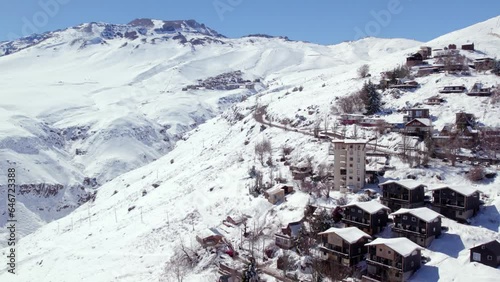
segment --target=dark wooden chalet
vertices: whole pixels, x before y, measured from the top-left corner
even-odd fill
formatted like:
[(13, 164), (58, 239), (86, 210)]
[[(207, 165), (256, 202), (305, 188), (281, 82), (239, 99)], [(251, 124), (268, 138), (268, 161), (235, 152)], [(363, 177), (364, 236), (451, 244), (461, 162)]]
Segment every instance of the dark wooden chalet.
[(420, 53), (416, 53), (406, 58), (406, 64), (408, 67), (412, 67), (414, 66), (423, 64), (424, 56)]
[(425, 104), (430, 105), (439, 105), (445, 102), (446, 100), (439, 96), (433, 96), (425, 100)]
[(345, 266), (352, 267), (364, 259), (364, 256), (367, 252), (367, 248), (365, 245), (371, 237), (371, 236), (362, 231), (356, 227), (338, 228), (332, 227), (325, 231), (317, 234), (321, 236), (321, 245), (319, 248), (322, 253), (323, 259)]
[(344, 216), (342, 220), (347, 227), (354, 226), (371, 235), (381, 232), (386, 225), (387, 225), (389, 208), (373, 200), (371, 201), (354, 203), (344, 206)]
[(497, 239), (489, 242), (479, 245), (470, 249), (470, 262), (478, 262), (491, 267), (498, 268), (500, 265), (500, 243)]
[(453, 86), (444, 86), (442, 90), (439, 91), (439, 93), (443, 93), (447, 94), (452, 93), (463, 93), (467, 91), (467, 88), (464, 86), (455, 86), (451, 85)]
[(491, 96), (492, 94), (492, 88), (490, 87), (485, 87), (482, 83), (476, 82), (471, 89), (467, 94), (469, 96), (481, 96), (479, 97)]
[(392, 239), (377, 238), (376, 240), (365, 245), (368, 247), (367, 266), (367, 274), (364, 276), (362, 281), (398, 282), (403, 282), (408, 280), (414, 272), (415, 272), (421, 267), (421, 251), (423, 248), (406, 238), (390, 238)]
[(402, 131), (403, 134), (408, 135), (424, 137), (432, 132), (433, 128), (433, 126), (431, 120), (427, 118), (416, 118), (404, 124), (404, 127)]
[(422, 208), (406, 209), (403, 208), (391, 214), (393, 215), (394, 224), (391, 230), (399, 237), (405, 237), (423, 247), (428, 247), (435, 238), (441, 234), (441, 219), (442, 215), (426, 207), (420, 207)]
[(422, 207), (424, 204), (424, 191), (426, 186), (416, 181), (409, 179), (396, 181), (392, 180), (379, 184), (379, 186), (382, 190), (382, 195), (381, 200), (382, 204), (388, 206), (391, 210), (396, 211), (402, 208), (413, 208)]
[(472, 44), (465, 44), (461, 46), (461, 49), (464, 50), (474, 51), (475, 50), (474, 43), (470, 43)]
[(433, 200), (432, 205), (435, 210), (441, 214), (451, 219), (462, 221), (464, 221), (475, 215), (479, 210), (480, 203), (479, 196), (479, 191), (469, 186), (439, 186), (431, 189), (432, 191)]
[(416, 108), (412, 109), (406, 109), (403, 111), (407, 114), (403, 117), (403, 122), (408, 122), (418, 118), (430, 118), (430, 114), (429, 109), (419, 108)]
[(476, 59), (474, 62), (474, 68), (477, 70), (488, 70), (493, 69), (495, 61), (493, 58), (479, 58), (481, 59)]

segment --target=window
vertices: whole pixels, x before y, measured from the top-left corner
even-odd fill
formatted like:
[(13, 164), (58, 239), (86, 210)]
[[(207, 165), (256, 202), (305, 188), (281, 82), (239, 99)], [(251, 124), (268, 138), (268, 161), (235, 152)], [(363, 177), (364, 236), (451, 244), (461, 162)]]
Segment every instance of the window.
[(357, 181), (360, 181), (360, 177), (359, 178), (358, 176)]
[(481, 249), (485, 249), (485, 245), (483, 245), (482, 244)]
[(361, 253), (361, 248), (358, 248), (358, 253)]
[(351, 157), (348, 159), (351, 161), (353, 161), (353, 158)]
[(411, 222), (416, 222), (416, 218), (414, 217), (413, 216), (411, 220), (413, 221)]
[(411, 262), (411, 267), (414, 267), (414, 261)]
[(490, 255), (488, 255), (487, 258), (487, 260), (492, 260), (492, 256)]
[(350, 165), (349, 163), (349, 167), (353, 167), (353, 166), (352, 162)]
[(403, 220), (407, 220), (407, 216), (403, 216)]
[(382, 248), (379, 248), (379, 251), (382, 252)]
[(436, 228), (434, 226), (433, 228), (433, 232), (436, 232)]
[(362, 213), (362, 209), (361, 211), (359, 208), (358, 213)]
[(472, 255), (472, 259), (475, 261), (481, 261), (481, 255), (482, 254), (473, 252)]
[(392, 251), (388, 250), (388, 254), (391, 254), (391, 252)]

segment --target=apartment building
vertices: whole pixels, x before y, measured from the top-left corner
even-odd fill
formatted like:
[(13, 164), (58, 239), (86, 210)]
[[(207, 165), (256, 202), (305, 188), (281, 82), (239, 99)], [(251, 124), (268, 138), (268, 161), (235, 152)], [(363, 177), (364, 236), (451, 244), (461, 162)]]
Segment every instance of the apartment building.
[(366, 140), (352, 140), (346, 139), (344, 140), (334, 140), (332, 143), (334, 154), (334, 190), (357, 192), (365, 186), (366, 168)]

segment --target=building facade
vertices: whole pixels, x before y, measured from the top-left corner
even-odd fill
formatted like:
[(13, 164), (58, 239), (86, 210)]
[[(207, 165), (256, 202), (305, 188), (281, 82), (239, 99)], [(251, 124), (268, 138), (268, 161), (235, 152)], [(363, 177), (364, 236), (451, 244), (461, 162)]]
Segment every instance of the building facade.
[(439, 186), (431, 189), (433, 197), (432, 205), (435, 210), (448, 218), (460, 221), (464, 221), (475, 215), (479, 210), (480, 203), (479, 196), (479, 191), (471, 187), (465, 186), (455, 186), (451, 187), (445, 186)]
[(367, 248), (365, 245), (371, 237), (371, 236), (355, 227), (337, 228), (332, 227), (325, 231), (317, 234), (321, 236), (321, 244), (319, 249), (322, 253), (323, 259), (345, 266), (352, 267), (364, 259), (364, 256), (367, 252)]
[(389, 208), (373, 200), (372, 201), (355, 203), (343, 206), (344, 210), (344, 216), (342, 220), (344, 224), (348, 227), (356, 227), (365, 232), (371, 235), (381, 232), (386, 226), (388, 221), (388, 214), (390, 210)]
[(363, 277), (363, 281), (397, 282), (403, 282), (408, 280), (414, 272), (420, 268), (421, 264), (421, 247), (406, 238), (395, 238), (387, 239), (379, 238), (365, 245), (368, 246), (367, 267), (367, 275)]
[(357, 192), (364, 187), (366, 174), (366, 140), (347, 140), (334, 140), (332, 143), (334, 154), (334, 190)]
[(397, 237), (405, 237), (423, 247), (428, 247), (435, 238), (441, 234), (441, 219), (442, 215), (426, 207), (410, 209), (401, 209), (393, 213), (392, 212), (394, 223), (392, 230)]
[(392, 181), (387, 181), (378, 185), (382, 190), (381, 204), (388, 206), (392, 211), (396, 211), (402, 208), (408, 208), (406, 209), (421, 207), (424, 205), (425, 187), (427, 186), (420, 184), (420, 183), (410, 179), (404, 179), (406, 180)]

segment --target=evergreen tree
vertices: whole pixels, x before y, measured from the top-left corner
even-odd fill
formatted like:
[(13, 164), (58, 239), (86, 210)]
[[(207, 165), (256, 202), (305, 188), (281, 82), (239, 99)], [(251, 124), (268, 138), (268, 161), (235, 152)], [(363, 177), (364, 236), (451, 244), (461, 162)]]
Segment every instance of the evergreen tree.
[(366, 82), (363, 87), (361, 91), (367, 115), (372, 115), (380, 111), (381, 107), (381, 95), (377, 92), (376, 87), (371, 81)]
[(500, 75), (500, 60), (496, 59), (494, 61), (492, 73), (497, 74), (495, 75)]

